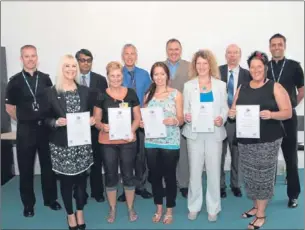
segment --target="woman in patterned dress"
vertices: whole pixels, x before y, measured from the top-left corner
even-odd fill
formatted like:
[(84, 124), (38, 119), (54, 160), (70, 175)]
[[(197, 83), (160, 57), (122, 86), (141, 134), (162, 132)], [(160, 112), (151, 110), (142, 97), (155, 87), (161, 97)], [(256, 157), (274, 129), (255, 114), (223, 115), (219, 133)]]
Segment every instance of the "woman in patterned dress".
[(229, 113), (229, 118), (235, 119), (236, 113), (236, 106), (241, 105), (260, 105), (260, 138), (238, 138), (238, 146), (240, 157), (241, 174), (244, 182), (247, 195), (254, 203), (252, 208), (242, 214), (242, 218), (249, 218), (255, 216), (252, 222), (249, 222), (248, 229), (259, 229), (265, 222), (265, 211), (268, 201), (272, 198), (274, 190), (274, 184), (279, 148), (280, 148), (284, 131), (281, 121), (291, 118), (292, 114), (292, 106), (287, 92), (280, 84), (266, 78), (267, 70), (268, 58), (266, 54), (255, 50), (248, 59), (249, 68), (252, 79), (248, 84), (240, 86), (236, 93), (234, 101)]
[[(49, 143), (51, 155), (52, 167), (53, 171), (60, 175), (60, 184), (62, 197), (67, 214), (67, 218), (69, 229), (86, 229), (84, 218), (83, 209), (85, 202), (85, 195), (86, 171), (93, 163), (91, 144), (76, 146), (72, 146), (68, 147), (67, 130), (66, 126), (67, 124), (66, 113), (89, 112), (92, 105), (89, 101), (89, 88), (78, 84), (79, 80), (79, 68), (76, 59), (71, 55), (65, 55), (61, 60), (56, 78), (56, 84), (47, 90), (46, 94), (48, 98), (49, 110), (47, 116), (46, 122), (51, 128)], [(73, 187), (75, 187), (76, 208), (76, 212), (73, 211), (72, 196)], [(92, 116), (87, 126), (96, 124)]]
[[(157, 209), (153, 217), (153, 222), (157, 222), (161, 221), (163, 209), (163, 197), (164, 191), (162, 181), (163, 177), (164, 179), (166, 187), (166, 212), (163, 218), (163, 224), (171, 224), (173, 220), (173, 209), (176, 205), (177, 188), (176, 179), (176, 169), (179, 158), (180, 142), (180, 126), (184, 123), (183, 118), (183, 107), (182, 94), (177, 90), (169, 87), (168, 85), (170, 73), (168, 68), (163, 62), (157, 62), (152, 66), (150, 74), (153, 82), (146, 95), (144, 102), (144, 107), (160, 107), (163, 109), (165, 118), (163, 122), (166, 126), (167, 134), (166, 138), (151, 138), (145, 137), (145, 145), (147, 157), (147, 161), (151, 179), (152, 189), (155, 204)], [(140, 125), (143, 129), (144, 127), (143, 120)]]

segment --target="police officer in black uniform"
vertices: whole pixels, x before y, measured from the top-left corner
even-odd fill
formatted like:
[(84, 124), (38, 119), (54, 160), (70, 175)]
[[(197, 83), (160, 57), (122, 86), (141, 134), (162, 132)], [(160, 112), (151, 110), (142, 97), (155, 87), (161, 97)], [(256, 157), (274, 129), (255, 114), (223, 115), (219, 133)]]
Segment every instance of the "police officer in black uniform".
[(48, 138), (48, 131), (43, 122), (46, 110), (46, 106), (44, 93), (46, 88), (53, 85), (48, 75), (37, 70), (37, 61), (38, 59), (36, 47), (32, 45), (26, 45), (21, 48), (21, 60), (23, 64), (23, 70), (10, 78), (7, 86), (5, 104), (6, 102), (6, 110), (12, 119), (17, 120), (17, 158), (20, 175), (20, 193), (22, 202), (24, 206), (24, 211), (23, 213), (25, 217), (30, 217), (34, 216), (34, 206), (36, 201), (34, 191), (33, 178), (36, 150), (38, 153), (41, 169), (41, 181), (43, 197), (45, 206), (49, 206), (53, 210), (58, 210), (62, 208), (57, 201), (57, 194), (56, 177), (52, 170), (50, 158)]
[(289, 94), (293, 110), (292, 118), (282, 122), (286, 133), (286, 135), (283, 139), (281, 146), (286, 165), (287, 173), (287, 194), (289, 199), (288, 204), (288, 208), (294, 208), (298, 206), (297, 200), (300, 193), (300, 184), (298, 172), (297, 138), (297, 116), (295, 108), (304, 97), (304, 73), (299, 63), (293, 60), (286, 58), (284, 54), (286, 47), (286, 38), (280, 34), (274, 34), (269, 41), (269, 46), (272, 56), (272, 60), (268, 64), (268, 70), (267, 77), (272, 80), (280, 83), (286, 90)]

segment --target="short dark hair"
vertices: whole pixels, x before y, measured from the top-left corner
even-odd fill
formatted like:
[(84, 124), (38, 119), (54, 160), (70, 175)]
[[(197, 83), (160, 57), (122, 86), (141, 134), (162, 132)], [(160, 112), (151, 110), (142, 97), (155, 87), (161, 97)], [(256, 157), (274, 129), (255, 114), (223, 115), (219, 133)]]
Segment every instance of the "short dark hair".
[(34, 45), (28, 44), (26, 45), (25, 45), (20, 48), (20, 52), (22, 56), (22, 51), (25, 49), (31, 48), (37, 50), (37, 49)]
[(177, 42), (180, 46), (181, 47), (182, 47), (181, 43), (178, 39), (174, 38), (172, 38), (168, 40), (166, 44), (166, 48), (167, 47), (169, 43)]
[(81, 53), (82, 54), (88, 56), (93, 60), (93, 56), (91, 52), (89, 50), (85, 49), (82, 49), (78, 51), (75, 56), (75, 57), (78, 61)]
[(284, 40), (284, 43), (286, 43), (286, 37), (283, 35), (279, 33), (275, 34), (269, 39), (269, 45), (271, 43), (272, 39), (276, 38), (280, 38)]
[(262, 62), (266, 67), (268, 64), (268, 57), (266, 53), (259, 51), (254, 51), (248, 58), (247, 63), (250, 68), (251, 61), (254, 59), (257, 59), (262, 61)]

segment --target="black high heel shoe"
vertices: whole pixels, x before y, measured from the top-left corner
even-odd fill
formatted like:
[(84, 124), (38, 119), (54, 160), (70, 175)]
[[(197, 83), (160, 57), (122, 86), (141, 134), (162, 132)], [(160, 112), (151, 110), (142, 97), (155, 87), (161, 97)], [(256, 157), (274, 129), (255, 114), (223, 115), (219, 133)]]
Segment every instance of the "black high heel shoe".
[(77, 225), (72, 227), (69, 225), (69, 220), (67, 216), (67, 222), (69, 229), (70, 230), (78, 230), (78, 226)]
[[(78, 223), (77, 225), (79, 230), (85, 230), (86, 228), (86, 224), (85, 223), (80, 225)], [(77, 219), (77, 212), (75, 212), (76, 221), (78, 222)]]

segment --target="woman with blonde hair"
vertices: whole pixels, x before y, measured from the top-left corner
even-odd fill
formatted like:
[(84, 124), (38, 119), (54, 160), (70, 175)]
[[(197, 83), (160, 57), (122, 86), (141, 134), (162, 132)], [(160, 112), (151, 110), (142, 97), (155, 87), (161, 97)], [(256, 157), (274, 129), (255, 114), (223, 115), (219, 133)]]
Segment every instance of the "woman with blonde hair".
[[(182, 133), (187, 139), (190, 173), (190, 178), (188, 198), (188, 207), (189, 211), (188, 218), (194, 221), (201, 210), (203, 200), (202, 183), (202, 173), (204, 165), (206, 170), (207, 182), (206, 203), (209, 221), (217, 221), (217, 215), (221, 210), (220, 187), (220, 173), (222, 149), (222, 142), (226, 137), (226, 131), (224, 127), (227, 117), (228, 110), (227, 99), (226, 84), (219, 79), (220, 77), (218, 66), (215, 58), (211, 51), (207, 50), (200, 50), (194, 54), (191, 65), (192, 69), (192, 79), (185, 83), (183, 95), (184, 97), (184, 114), (185, 124)], [(211, 113), (213, 118), (209, 121), (206, 117), (203, 117), (206, 112)], [(206, 123), (206, 128), (198, 126), (198, 121)]]
[[(67, 139), (67, 122), (66, 115), (67, 113), (90, 112), (92, 102), (89, 101), (89, 88), (79, 84), (79, 68), (76, 59), (71, 55), (64, 55), (60, 62), (55, 85), (47, 90), (46, 94), (48, 99), (48, 105), (49, 109), (46, 115), (46, 122), (51, 129), (49, 140), (50, 151), (53, 171), (60, 175), (60, 182), (62, 198), (66, 209), (68, 225), (70, 230), (85, 229), (86, 225), (84, 221), (83, 209), (85, 202), (86, 171), (93, 163), (93, 158), (91, 144), (86, 145), (69, 147)], [(72, 198), (72, 191), (74, 186), (75, 188), (76, 212), (73, 211)], [(89, 125), (95, 125), (95, 119), (91, 117)]]
[[(128, 217), (130, 222), (137, 221), (137, 215), (134, 209), (135, 183), (134, 173), (136, 152), (136, 137), (135, 133), (139, 126), (141, 118), (140, 109), (140, 103), (136, 93), (133, 89), (127, 88), (122, 86), (123, 78), (123, 66), (118, 62), (111, 62), (106, 66), (109, 88), (107, 88), (105, 93), (100, 95), (94, 108), (94, 115), (96, 119), (96, 128), (100, 129), (99, 138), (99, 143), (101, 144), (102, 160), (105, 172), (105, 186), (110, 207), (110, 211), (107, 219), (108, 223), (114, 223), (116, 216), (117, 185), (119, 181), (118, 170), (119, 165), (122, 176), (128, 211)], [(130, 122), (131, 126), (131, 138), (119, 140), (110, 140), (109, 136), (109, 132), (111, 128), (108, 123), (109, 108), (121, 108), (129, 108), (131, 111), (131, 118)]]

